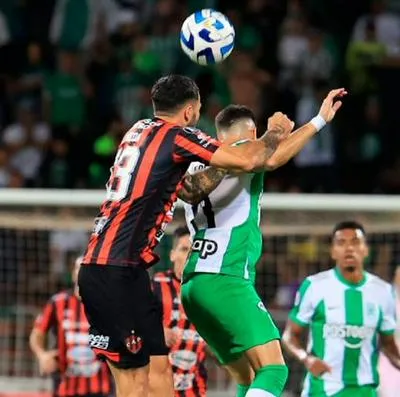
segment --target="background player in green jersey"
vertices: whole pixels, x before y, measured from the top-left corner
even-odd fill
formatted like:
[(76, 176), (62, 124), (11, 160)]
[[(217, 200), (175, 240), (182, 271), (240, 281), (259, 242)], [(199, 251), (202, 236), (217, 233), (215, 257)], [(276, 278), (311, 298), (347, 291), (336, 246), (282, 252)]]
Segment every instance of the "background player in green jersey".
[[(179, 194), (180, 198), (192, 204), (185, 206), (186, 216), (193, 238), (192, 251), (184, 270), (182, 292), (182, 302), (188, 316), (221, 363), (226, 366), (238, 384), (238, 397), (273, 397), (281, 395), (287, 378), (287, 369), (282, 356), (277, 329), (254, 288), (255, 268), (261, 252), (262, 237), (259, 227), (260, 208), (259, 200), (263, 191), (263, 173), (227, 175), (224, 171), (211, 168), (204, 170), (204, 165), (194, 162), (188, 172), (202, 171), (187, 176), (183, 182), (184, 187)], [(323, 102), (318, 116), (288, 137), (265, 164), (264, 170), (279, 167), (293, 157), (325, 123), (331, 121), (341, 104), (336, 98), (345, 95), (345, 89), (332, 90)], [(226, 144), (246, 144), (245, 140), (255, 140), (256, 130), (253, 113), (248, 108), (233, 105), (226, 108), (216, 118), (218, 138)]]
[[(337, 265), (332, 269), (307, 277), (300, 287), (283, 336), (283, 345), (308, 369), (301, 397), (375, 397), (379, 379), (377, 367), (379, 345), (394, 367), (400, 370), (400, 355), (394, 339), (395, 321), (395, 303), (392, 287), (386, 282), (364, 270), (363, 263), (368, 254), (368, 248), (365, 231), (362, 225), (356, 222), (350, 221), (340, 223), (335, 226), (332, 236), (331, 256)], [(309, 345), (306, 351), (301, 341), (309, 327)]]

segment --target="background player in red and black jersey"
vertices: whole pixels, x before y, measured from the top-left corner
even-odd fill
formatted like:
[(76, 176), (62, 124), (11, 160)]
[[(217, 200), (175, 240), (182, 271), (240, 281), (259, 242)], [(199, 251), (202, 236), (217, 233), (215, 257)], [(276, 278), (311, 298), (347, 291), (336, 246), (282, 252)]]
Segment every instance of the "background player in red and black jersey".
[[(30, 336), (30, 345), (39, 362), (40, 374), (45, 375), (53, 374), (54, 378), (54, 397), (101, 397), (110, 396), (112, 389), (112, 377), (106, 364), (98, 360), (88, 345), (89, 335), (89, 324), (85, 315), (83, 306), (77, 295), (77, 288), (60, 292), (52, 296), (36, 320)], [(49, 332), (53, 332), (56, 342), (55, 349), (46, 350), (46, 337)], [(77, 276), (82, 258), (76, 260), (72, 275), (73, 282), (76, 283)]]
[(170, 255), (170, 260), (173, 266), (171, 270), (156, 273), (153, 277), (153, 291), (162, 303), (163, 311), (163, 321), (166, 343), (169, 348), (169, 360), (172, 366), (175, 393), (175, 397), (205, 397), (207, 389), (207, 375), (205, 366), (206, 352), (206, 343), (197, 332), (194, 326), (188, 319), (184, 311), (180, 297), (182, 272), (191, 246), (189, 230), (185, 227), (180, 227), (174, 231), (173, 245)]
[[(172, 219), (174, 205), (183, 175), (192, 161), (200, 161), (217, 167), (236, 170), (249, 171), (265, 168), (267, 160), (276, 149), (279, 143), (288, 136), (294, 125), (283, 113), (277, 113), (269, 119), (269, 131), (258, 140), (234, 147), (220, 143), (200, 131), (189, 127), (195, 125), (199, 119), (201, 103), (198, 87), (192, 79), (184, 76), (171, 75), (159, 79), (152, 88), (151, 94), (155, 115), (154, 119), (138, 121), (125, 135), (120, 145), (107, 187), (107, 193), (94, 226), (79, 276), (80, 293), (90, 325), (90, 345), (99, 357), (106, 359), (114, 376), (119, 397), (148, 396), (173, 397), (172, 373), (168, 360), (162, 325), (162, 310), (151, 289), (150, 280), (146, 269), (158, 260), (153, 250), (162, 237), (166, 226)], [(157, 382), (149, 383), (149, 365), (157, 367), (160, 378)]]

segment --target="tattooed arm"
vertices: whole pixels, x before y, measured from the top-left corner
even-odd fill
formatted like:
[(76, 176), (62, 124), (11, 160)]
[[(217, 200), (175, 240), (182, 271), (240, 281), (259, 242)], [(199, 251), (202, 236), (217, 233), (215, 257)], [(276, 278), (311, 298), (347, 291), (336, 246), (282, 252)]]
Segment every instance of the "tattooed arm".
[(186, 173), (182, 181), (182, 188), (178, 192), (178, 197), (182, 200), (190, 204), (196, 204), (201, 201), (217, 187), (224, 177), (229, 172), (226, 170), (213, 167), (208, 168), (197, 172), (193, 174)]

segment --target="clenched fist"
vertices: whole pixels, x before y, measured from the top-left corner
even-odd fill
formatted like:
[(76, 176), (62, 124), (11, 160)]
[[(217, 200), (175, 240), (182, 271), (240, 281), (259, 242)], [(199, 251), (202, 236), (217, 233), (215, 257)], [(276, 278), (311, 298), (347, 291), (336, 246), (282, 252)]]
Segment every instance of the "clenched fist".
[(294, 122), (289, 119), (286, 115), (280, 112), (275, 112), (268, 120), (268, 131), (274, 131), (277, 133), (279, 141), (282, 141), (286, 139), (293, 129), (294, 125)]

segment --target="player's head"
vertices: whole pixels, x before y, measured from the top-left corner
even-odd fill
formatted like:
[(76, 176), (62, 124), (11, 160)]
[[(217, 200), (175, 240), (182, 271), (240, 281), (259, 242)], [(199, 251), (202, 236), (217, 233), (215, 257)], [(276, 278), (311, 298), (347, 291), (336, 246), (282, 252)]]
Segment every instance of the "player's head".
[(241, 105), (229, 105), (219, 112), (215, 118), (215, 122), (217, 131), (218, 139), (227, 143), (232, 143), (244, 139), (256, 139), (256, 122), (254, 114), (248, 107)]
[(184, 126), (195, 126), (200, 118), (200, 110), (201, 106), (199, 89), (195, 81), (188, 77), (179, 75), (169, 75), (160, 78), (153, 86), (151, 90), (151, 97), (155, 116), (171, 118), (176, 122)]
[(332, 234), (331, 256), (340, 270), (349, 273), (362, 270), (364, 261), (369, 252), (366, 237), (366, 233), (364, 227), (359, 222), (353, 221), (344, 221), (335, 225)]
[(175, 274), (178, 279), (181, 279), (185, 263), (189, 253), (191, 246), (190, 235), (189, 230), (185, 227), (178, 227), (175, 231), (173, 237), (173, 244), (172, 249), (170, 253), (170, 261), (172, 262)]

